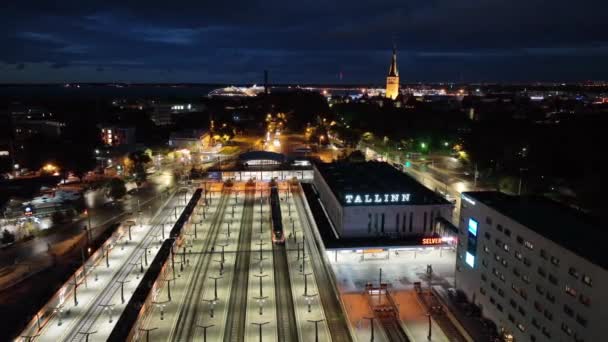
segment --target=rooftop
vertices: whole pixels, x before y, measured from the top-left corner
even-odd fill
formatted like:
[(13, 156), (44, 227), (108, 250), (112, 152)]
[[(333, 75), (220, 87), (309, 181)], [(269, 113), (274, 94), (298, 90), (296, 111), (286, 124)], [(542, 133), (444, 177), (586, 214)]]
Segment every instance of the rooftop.
[[(346, 204), (346, 195), (353, 194), (370, 194), (371, 197), (375, 194), (400, 194), (405, 193), (409, 194), (409, 198), (408, 205), (443, 204), (450, 204), (447, 200), (430, 190), (408, 175), (396, 169), (387, 163), (371, 161), (369, 162), (347, 162), (317, 163), (316, 167), (322, 175), (324, 179), (337, 197), (341, 201), (342, 205)], [(391, 203), (389, 201), (382, 203), (386, 205), (399, 204), (403, 205), (403, 202)]]
[(495, 191), (484, 191), (480, 192), (467, 192), (462, 194), (488, 206), (559, 245), (603, 268), (608, 270), (608, 258), (603, 249), (598, 246), (598, 242), (608, 240), (608, 231), (592, 218), (584, 213), (575, 209), (543, 197), (535, 196), (514, 196)]

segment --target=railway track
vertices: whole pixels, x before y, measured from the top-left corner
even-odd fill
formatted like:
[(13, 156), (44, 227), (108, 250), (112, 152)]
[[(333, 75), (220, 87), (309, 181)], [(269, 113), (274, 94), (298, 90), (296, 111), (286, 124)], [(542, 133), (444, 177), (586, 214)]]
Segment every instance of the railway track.
[(245, 340), (248, 284), (251, 253), (250, 247), (252, 234), (253, 222), (253, 206), (254, 202), (251, 191), (246, 191), (246, 196), (244, 202), (244, 207), (240, 231), (238, 246), (235, 263), (234, 278), (233, 277), (228, 310), (228, 315), (226, 323), (224, 327), (224, 342), (241, 342)]
[(288, 266), (286, 249), (285, 245), (281, 245), (273, 244), (274, 276), (276, 303), (277, 325), (277, 336), (279, 342), (294, 342), (298, 341), (298, 333), (296, 320), (294, 310), (294, 306), (291, 288), (290, 278)]
[[(66, 336), (58, 339), (62, 341), (81, 341), (85, 337), (78, 333), (81, 331), (89, 331), (95, 324), (103, 313), (103, 308), (98, 305), (103, 304), (108, 304), (111, 300), (120, 290), (121, 286), (115, 281), (125, 279), (137, 266), (135, 264), (137, 260), (141, 260), (144, 252), (141, 247), (150, 244), (154, 237), (152, 233), (160, 227), (159, 223), (163, 225), (167, 222), (169, 218), (173, 213), (173, 209), (166, 206), (156, 218), (161, 217), (161, 222), (157, 222), (149, 231), (145, 236), (136, 246), (120, 269), (113, 275), (108, 285), (94, 298), (92, 303), (88, 304), (88, 307), (84, 315), (69, 331)], [(175, 196), (172, 200), (174, 205), (180, 201)]]
[(387, 335), (389, 341), (394, 342), (408, 342), (410, 341), (405, 333), (402, 328), (398, 319), (394, 317), (386, 317), (381, 319), (380, 318), (380, 322), (386, 335)]
[(202, 303), (202, 295), (204, 291), (204, 281), (214, 252), (210, 252), (210, 247), (215, 245), (219, 233), (225, 210), (227, 206), (230, 196), (230, 192), (222, 194), (218, 208), (212, 220), (210, 228), (206, 238), (203, 243), (203, 252), (197, 261), (193, 271), (194, 276), (188, 284), (185, 297), (185, 301), (180, 306), (176, 323), (174, 325), (168, 340), (180, 342), (193, 340), (195, 330), (198, 317), (198, 310)]
[(317, 283), (325, 286), (318, 286), (319, 297), (324, 309), (328, 328), (331, 336), (331, 340), (335, 342), (352, 342), (353, 340), (349, 329), (348, 324), (340, 303), (339, 295), (335, 286), (329, 285), (334, 283), (331, 275), (323, 262), (324, 258), (319, 254), (320, 246), (317, 245), (317, 240), (312, 236), (310, 219), (304, 207), (302, 196), (298, 194), (294, 194), (294, 201), (301, 221), (304, 226), (303, 231), (306, 235), (306, 242), (314, 272)]

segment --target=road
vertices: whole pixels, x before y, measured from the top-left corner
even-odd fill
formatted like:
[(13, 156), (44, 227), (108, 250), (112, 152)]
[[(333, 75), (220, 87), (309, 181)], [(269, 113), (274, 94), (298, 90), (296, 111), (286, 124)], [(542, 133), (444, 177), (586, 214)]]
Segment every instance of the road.
[(95, 228), (92, 232), (93, 238), (100, 235), (107, 228), (109, 223), (122, 219), (130, 213), (136, 213), (140, 208), (144, 210), (157, 205), (164, 199), (159, 195), (174, 184), (168, 174), (169, 170), (164, 170), (151, 176), (146, 184), (135, 193), (127, 195), (123, 200), (112, 203), (105, 197), (103, 189), (89, 190), (84, 195), (87, 208), (90, 218), (82, 216), (77, 220), (70, 224), (65, 225), (54, 233), (25, 242), (20, 243), (0, 251), (0, 267), (13, 264), (17, 262), (26, 262), (30, 259), (48, 251), (49, 247), (73, 237), (83, 232), (84, 228), (90, 225)]

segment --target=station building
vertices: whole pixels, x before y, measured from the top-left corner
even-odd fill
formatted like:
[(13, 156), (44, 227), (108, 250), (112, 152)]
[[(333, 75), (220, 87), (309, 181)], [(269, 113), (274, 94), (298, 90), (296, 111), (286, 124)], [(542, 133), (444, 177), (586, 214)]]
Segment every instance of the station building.
[(481, 309), (482, 315), (495, 322), (507, 341), (566, 341), (589, 342), (605, 340), (605, 323), (608, 319), (608, 295), (606, 291), (608, 284), (608, 259), (602, 245), (608, 238), (608, 231), (577, 210), (544, 198), (511, 196), (500, 192), (470, 192), (462, 194), (455, 276), (456, 287), (464, 292), (469, 300)]
[(339, 162), (315, 164), (313, 170), (314, 174), (313, 181), (318, 197), (335, 233), (340, 239), (349, 238), (366, 238), (373, 237), (396, 238), (428, 237), (439, 236), (438, 226), (441, 221), (446, 222), (452, 217), (453, 205), (443, 198), (425, 187), (409, 176), (385, 163), (377, 162)]

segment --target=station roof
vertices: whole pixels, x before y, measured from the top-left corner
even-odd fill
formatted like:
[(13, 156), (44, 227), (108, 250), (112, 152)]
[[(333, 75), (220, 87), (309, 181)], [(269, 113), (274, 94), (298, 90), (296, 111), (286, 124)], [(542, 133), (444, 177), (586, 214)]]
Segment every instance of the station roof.
[(603, 268), (608, 270), (608, 257), (603, 249), (598, 247), (598, 243), (608, 239), (608, 231), (591, 217), (585, 213), (565, 205), (540, 196), (514, 196), (495, 191), (483, 191), (481, 192), (466, 192), (462, 195), (478, 201), (521, 224), (529, 229), (578, 255)]
[(250, 151), (240, 154), (238, 158), (240, 161), (245, 162), (253, 160), (270, 160), (282, 163), (286, 162), (287, 160), (286, 156), (282, 154), (273, 152), (265, 151)]
[[(408, 205), (450, 204), (447, 200), (430, 190), (408, 175), (396, 169), (387, 163), (371, 161), (365, 162), (347, 162), (342, 161), (330, 163), (319, 163), (315, 165), (335, 195), (344, 206), (346, 194), (375, 194), (406, 193), (410, 194), (410, 199), (407, 204)], [(401, 202), (399, 203), (384, 203), (381, 205), (405, 205)]]

